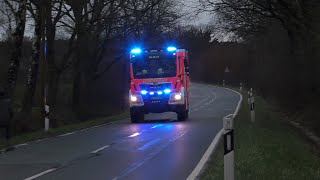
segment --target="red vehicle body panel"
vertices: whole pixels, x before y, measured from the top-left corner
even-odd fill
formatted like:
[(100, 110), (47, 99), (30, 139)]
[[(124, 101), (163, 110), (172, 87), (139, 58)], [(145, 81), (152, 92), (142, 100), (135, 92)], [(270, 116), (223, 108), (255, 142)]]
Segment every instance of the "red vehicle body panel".
[(140, 94), (142, 89), (140, 89), (140, 84), (163, 83), (168, 82), (172, 83), (170, 88), (171, 92), (180, 92), (180, 91), (183, 86), (185, 90), (186, 108), (187, 109), (189, 109), (189, 104), (190, 84), (190, 79), (189, 74), (185, 72), (185, 68), (188, 67), (189, 69), (189, 60), (188, 53), (186, 50), (182, 49), (178, 49), (175, 53), (176, 53), (176, 70), (177, 72), (175, 77), (152, 78), (140, 79), (135, 79), (133, 73), (133, 67), (131, 62), (130, 65), (130, 80), (131, 78), (130, 86), (130, 90), (132, 94)]

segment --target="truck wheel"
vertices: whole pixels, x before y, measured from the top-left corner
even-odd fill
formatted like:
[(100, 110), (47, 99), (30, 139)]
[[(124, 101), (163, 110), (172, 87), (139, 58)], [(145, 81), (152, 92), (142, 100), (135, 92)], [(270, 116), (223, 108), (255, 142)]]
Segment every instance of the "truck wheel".
[(133, 123), (137, 123), (145, 121), (144, 120), (144, 113), (141, 112), (137, 113), (138, 112), (135, 113), (131, 112), (130, 114), (131, 118), (131, 122)]
[(186, 113), (186, 119), (189, 119), (189, 110), (187, 110)]
[(183, 110), (183, 111), (177, 113), (178, 117), (178, 121), (186, 121), (184, 120), (188, 119), (188, 111), (187, 110)]

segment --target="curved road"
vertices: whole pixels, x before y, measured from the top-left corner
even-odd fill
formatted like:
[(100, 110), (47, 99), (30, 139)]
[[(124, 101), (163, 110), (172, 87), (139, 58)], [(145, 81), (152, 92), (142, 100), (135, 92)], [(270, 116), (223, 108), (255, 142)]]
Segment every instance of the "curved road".
[(79, 180), (84, 179), (104, 180), (109, 179), (160, 179), (186, 179), (196, 166), (212, 141), (216, 135), (222, 128), (222, 118), (225, 116), (234, 112), (240, 98), (238, 94), (232, 91), (222, 88), (198, 84), (192, 84), (191, 91), (190, 117), (188, 121), (182, 122), (176, 122), (176, 113), (150, 114), (146, 116), (147, 122), (139, 124), (130, 124), (128, 119), (119, 121), (115, 123), (85, 130), (78, 132), (40, 141), (30, 143), (27, 145), (18, 147), (16, 150), (2, 154), (0, 154), (0, 179), (12, 180), (30, 179), (54, 179), (65, 180), (75, 179)]

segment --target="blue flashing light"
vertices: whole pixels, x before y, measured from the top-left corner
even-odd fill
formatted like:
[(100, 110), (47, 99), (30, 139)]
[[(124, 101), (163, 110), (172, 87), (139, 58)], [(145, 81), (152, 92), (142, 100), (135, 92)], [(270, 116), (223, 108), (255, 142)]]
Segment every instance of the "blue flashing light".
[(176, 47), (170, 46), (167, 48), (167, 51), (172, 52), (172, 51), (176, 51), (178, 49)]
[(148, 94), (153, 95), (154, 95), (154, 92), (151, 92)]
[(167, 94), (171, 93), (171, 90), (170, 89), (166, 89), (165, 88), (164, 93)]
[(142, 95), (146, 95), (147, 93), (147, 91), (146, 90), (142, 90), (141, 93)]
[(139, 54), (143, 51), (139, 48), (135, 48), (131, 50), (131, 53), (134, 54)]
[(162, 91), (158, 91), (157, 93), (158, 95), (162, 95), (164, 93)]

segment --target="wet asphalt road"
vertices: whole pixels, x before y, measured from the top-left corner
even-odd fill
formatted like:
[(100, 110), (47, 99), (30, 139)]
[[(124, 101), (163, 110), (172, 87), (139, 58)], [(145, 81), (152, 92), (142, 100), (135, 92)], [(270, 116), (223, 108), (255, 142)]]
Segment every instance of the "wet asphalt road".
[(229, 90), (223, 88), (206, 85), (196, 84), (192, 84), (191, 88), (190, 115), (189, 120), (182, 122), (176, 122), (176, 113), (150, 114), (146, 115), (147, 122), (138, 124), (131, 124), (128, 119), (119, 121), (112, 124), (90, 129), (67, 135), (36, 142), (29, 143), (28, 145), (19, 147), (15, 150), (4, 154), (0, 154), (0, 180), (17, 180), (30, 178), (42, 172), (37, 179), (50, 180), (54, 179), (63, 180), (75, 179), (80, 180), (133, 179), (145, 180), (168, 179), (186, 179), (196, 166), (212, 141), (222, 127), (222, 118), (225, 116), (234, 112), (240, 98), (238, 94)]

